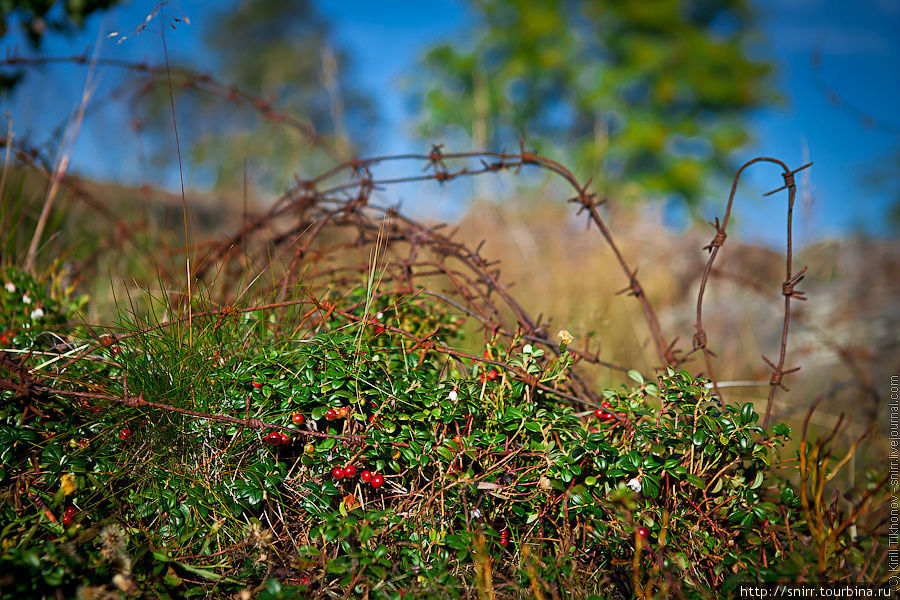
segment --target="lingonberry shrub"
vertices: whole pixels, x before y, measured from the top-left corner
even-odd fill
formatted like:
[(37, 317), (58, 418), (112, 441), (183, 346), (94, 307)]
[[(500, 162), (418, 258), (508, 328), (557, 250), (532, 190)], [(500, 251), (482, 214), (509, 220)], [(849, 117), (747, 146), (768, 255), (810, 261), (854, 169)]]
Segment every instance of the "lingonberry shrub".
[[(764, 430), (752, 403), (722, 404), (706, 381), (684, 370), (665, 369), (652, 379), (630, 371), (632, 385), (605, 389), (592, 404), (581, 404), (566, 393), (574, 358), (565, 347), (516, 338), (453, 357), (439, 351), (442, 344), (459, 343), (463, 332), (458, 318), (425, 303), (383, 296), (379, 308), (393, 329), (379, 332), (366, 325), (365, 295), (350, 296), (343, 320), (324, 321), (300, 338), (272, 332), (271, 319), (255, 310), (227, 320), (198, 312), (187, 329), (158, 329), (136, 321), (114, 356), (104, 345), (101, 361), (74, 362), (66, 376), (81, 383), (28, 397), (12, 388), (0, 391), (0, 486), (23, 502), (0, 505), (5, 523), (1, 571), (19, 569), (32, 590), (106, 584), (117, 574), (121, 584), (167, 596), (178, 595), (186, 580), (208, 582), (211, 593), (233, 596), (252, 584), (273, 599), (293, 586), (304, 593), (368, 593), (369, 597), (396, 598), (401, 588), (418, 596), (463, 596), (489, 572), (508, 589), (572, 589), (584, 596), (629, 596), (636, 582), (645, 596), (663, 596), (676, 582), (683, 597), (719, 597), (752, 572), (755, 582), (808, 574), (799, 567), (824, 555), (846, 557), (852, 544), (847, 529), (816, 527), (801, 489), (774, 472), (791, 430), (781, 424)], [(99, 413), (73, 403), (67, 392), (97, 388), (107, 392), (88, 401)], [(66, 525), (45, 518), (74, 504), (81, 509)], [(416, 345), (393, 333), (394, 324), (433, 343)], [(135, 433), (125, 445), (117, 437), (128, 422)], [(53, 570), (41, 570), (44, 558), (60, 562)], [(277, 428), (291, 426), (291, 444)], [(282, 316), (288, 322), (299, 322), (301, 314)], [(132, 565), (125, 579), (122, 556)], [(820, 573), (835, 565), (827, 556)], [(811, 551), (803, 541), (821, 539)], [(153, 401), (112, 402), (125, 397)]]

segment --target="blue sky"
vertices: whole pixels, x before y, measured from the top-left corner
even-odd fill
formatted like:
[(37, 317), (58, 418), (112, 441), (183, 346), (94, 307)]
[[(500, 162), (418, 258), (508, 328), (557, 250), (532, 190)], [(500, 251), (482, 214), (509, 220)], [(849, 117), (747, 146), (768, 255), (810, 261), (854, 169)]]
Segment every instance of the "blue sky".
[[(897, 155), (900, 151), (900, 81), (900, 0), (756, 0), (766, 41), (762, 54), (776, 62), (778, 87), (786, 101), (782, 106), (754, 113), (747, 123), (755, 142), (736, 155), (743, 160), (762, 154), (778, 157), (794, 167), (808, 159), (816, 163), (801, 180), (796, 231), (801, 243), (863, 231), (883, 237), (892, 233), (884, 217), (900, 186)], [(319, 0), (314, 4), (332, 21), (338, 44), (351, 51), (356, 82), (375, 98), (381, 121), (371, 155), (421, 151), (426, 144), (412, 135), (402, 80), (415, 75), (416, 62), (427, 48), (439, 41), (462, 39), (473, 17), (462, 0), (372, 2)], [(174, 174), (148, 173), (144, 146), (127, 130), (127, 106), (103, 105), (85, 123), (75, 147), (72, 168), (91, 176), (134, 182), (174, 184)], [(28, 80), (12, 103), (6, 101), (2, 109), (10, 111), (17, 133), (46, 139), (49, 123), (58, 124), (77, 103), (84, 83), (84, 69), (48, 68)], [(133, 31), (156, 3), (131, 1), (101, 16), (89, 19), (86, 31), (71, 38), (54, 38), (43, 49), (49, 54), (81, 52), (101, 38), (101, 55), (159, 62), (163, 59), (160, 37), (149, 30), (118, 45), (101, 37), (112, 31)], [(751, 171), (736, 205), (738, 232), (747, 240), (782, 246), (784, 236), (784, 193), (764, 200), (760, 194), (782, 181), (775, 167), (762, 167)], [(166, 40), (171, 58), (190, 54), (201, 69), (213, 57), (204, 57), (200, 42), (209, 3), (185, 1), (177, 5), (193, 21), (168, 32)], [(815, 52), (821, 53), (821, 76), (845, 101), (893, 129), (867, 127), (858, 116), (831, 103), (818, 81), (810, 60)], [(100, 71), (97, 98), (104, 98), (115, 76)], [(878, 170), (889, 182), (866, 183), (869, 173)], [(187, 187), (202, 187), (201, 182), (188, 174)], [(720, 212), (719, 204), (708, 209), (711, 217)]]

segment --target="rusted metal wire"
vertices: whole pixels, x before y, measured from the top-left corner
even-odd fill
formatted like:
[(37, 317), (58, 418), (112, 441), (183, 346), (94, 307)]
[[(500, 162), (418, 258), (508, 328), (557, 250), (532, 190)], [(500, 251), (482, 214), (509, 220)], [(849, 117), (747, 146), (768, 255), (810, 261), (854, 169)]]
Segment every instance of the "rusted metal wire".
[(784, 190), (788, 191), (786, 253), (786, 275), (782, 285), (782, 293), (784, 297), (784, 314), (778, 362), (774, 363), (763, 355), (762, 360), (772, 369), (764, 426), (769, 422), (776, 391), (779, 386), (787, 391), (783, 383), (783, 376), (799, 371), (800, 367), (785, 369), (788, 334), (791, 316), (790, 307), (791, 299), (806, 300), (804, 293), (794, 289), (794, 286), (802, 280), (806, 271), (806, 266), (794, 274), (792, 264), (793, 245), (792, 238), (792, 219), (796, 192), (795, 173), (810, 167), (812, 163), (806, 164), (792, 171), (785, 163), (777, 159), (768, 157), (757, 157), (743, 164), (735, 175), (724, 216), (720, 224), (718, 217), (710, 224), (716, 231), (715, 237), (705, 248), (710, 254), (701, 280), (697, 303), (693, 353), (700, 350), (704, 356), (707, 372), (713, 383), (717, 397), (722, 398), (715, 373), (712, 358), (715, 354), (709, 349), (707, 336), (702, 324), (702, 304), (707, 283), (717, 256), (727, 237), (726, 231), (739, 181), (744, 170), (759, 162), (775, 163), (783, 169), (784, 185), (766, 194), (770, 195)]
[[(228, 307), (238, 293), (230, 287), (241, 281), (248, 264), (257, 265), (257, 275), (268, 270), (278, 271), (276, 298), (287, 300), (289, 291), (301, 287), (321, 303), (325, 297), (314, 293), (328, 288), (343, 289), (376, 267), (381, 272), (377, 297), (426, 295), (478, 322), (488, 338), (529, 341), (557, 354), (558, 346), (548, 333), (549, 323), (531, 317), (515, 299), (500, 275), (499, 265), (482, 256), (479, 248), (469, 248), (441, 226), (426, 226), (402, 215), (396, 208), (376, 205), (372, 200), (373, 193), (398, 184), (418, 182), (448, 183), (455, 180), (504, 172), (518, 174), (524, 166), (541, 169), (560, 177), (575, 193), (569, 199), (599, 231), (623, 273), (625, 286), (620, 292), (632, 296), (640, 303), (660, 365), (679, 366), (697, 351), (703, 352), (707, 375), (712, 379), (717, 396), (721, 395), (702, 318), (703, 296), (717, 256), (724, 244), (737, 186), (744, 169), (758, 162), (771, 162), (783, 168), (784, 185), (773, 192), (788, 190), (786, 273), (780, 290), (784, 298), (784, 316), (778, 361), (762, 358), (772, 370), (765, 422), (769, 421), (777, 387), (784, 388), (784, 377), (798, 369), (785, 367), (792, 300), (805, 300), (804, 293), (796, 289), (807, 269), (792, 270), (792, 214), (796, 188), (794, 174), (810, 165), (791, 170), (780, 160), (762, 156), (745, 163), (735, 175), (725, 214), (712, 222), (716, 234), (706, 247), (710, 254), (701, 279), (692, 352), (684, 356), (665, 335), (656, 312), (634, 268), (625, 257), (598, 208), (603, 202), (564, 165), (520, 147), (519, 152), (448, 152), (436, 144), (428, 152), (347, 160), (310, 179), (300, 179), (260, 214), (247, 218), (242, 226), (223, 239), (202, 248), (203, 254), (192, 259), (192, 277), (218, 283), (220, 291), (219, 305)], [(176, 72), (186, 87), (255, 109), (264, 118), (297, 129), (314, 145), (328, 146), (309, 124), (279, 111), (272, 103), (203, 74), (184, 70)], [(3, 64), (31, 66), (51, 63), (90, 64), (89, 56), (49, 57), (24, 57), (9, 55)], [(351, 249), (380, 248), (391, 256), (383, 265), (345, 263)], [(150, 78), (165, 77), (165, 68), (119, 60), (100, 59), (99, 64), (132, 71)], [(568, 397), (590, 406), (598, 405), (596, 392), (576, 375), (571, 380)], [(418, 173), (399, 177), (377, 177), (373, 171), (388, 162), (410, 163)], [(628, 367), (601, 360), (586, 344), (583, 348), (568, 348), (579, 360), (626, 372)], [(453, 350), (406, 332), (393, 333), (408, 336), (415, 347), (454, 356)], [(22, 146), (32, 162), (39, 162), (38, 154)], [(241, 275), (237, 277), (211, 277), (222, 272)], [(487, 363), (483, 357), (457, 356)], [(520, 378), (531, 386), (532, 380), (520, 374)]]

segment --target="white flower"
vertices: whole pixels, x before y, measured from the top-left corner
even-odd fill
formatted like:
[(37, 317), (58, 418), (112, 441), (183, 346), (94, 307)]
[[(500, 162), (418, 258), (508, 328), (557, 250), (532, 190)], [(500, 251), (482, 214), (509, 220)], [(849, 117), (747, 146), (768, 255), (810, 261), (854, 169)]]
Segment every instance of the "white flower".
[(570, 332), (566, 330), (562, 330), (558, 332), (558, 337), (562, 345), (565, 346), (571, 344), (574, 338)]
[(456, 390), (451, 390), (448, 395), (448, 399), (452, 402), (456, 402), (458, 397), (458, 394)]
[(376, 319), (379, 321), (383, 320), (384, 315), (383, 312), (378, 312), (376, 315)]
[(471, 510), (471, 517), (474, 519), (480, 518), (482, 515), (481, 511), (476, 508)]
[(641, 481), (637, 478), (632, 478), (626, 485), (636, 493), (640, 493), (642, 489)]
[(533, 348), (530, 344), (526, 344), (523, 348), (523, 354), (530, 354), (533, 352)]
[(22, 302), (25, 304), (31, 304), (32, 300), (32, 299), (26, 294), (22, 296)]
[(34, 320), (38, 319), (44, 316), (44, 312), (41, 308), (37, 308), (31, 312), (30, 317), (33, 321)]
[(376, 354), (371, 357), (372, 362), (378, 362), (380, 359), (380, 355)]
[(11, 282), (7, 282), (5, 285), (5, 289), (10, 293), (14, 293), (16, 288), (15, 289), (15, 285)]

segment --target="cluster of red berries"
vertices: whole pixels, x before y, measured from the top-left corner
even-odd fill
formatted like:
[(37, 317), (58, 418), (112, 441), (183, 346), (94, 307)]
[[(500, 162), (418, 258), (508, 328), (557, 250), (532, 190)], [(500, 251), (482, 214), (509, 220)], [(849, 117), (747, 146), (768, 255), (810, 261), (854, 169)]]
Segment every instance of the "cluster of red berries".
[(273, 432), (268, 433), (264, 438), (264, 440), (267, 444), (275, 446), (288, 444), (290, 441), (290, 437), (283, 432)]
[(67, 507), (61, 520), (62, 525), (68, 525), (72, 522), (74, 515), (79, 511), (74, 506)]
[(509, 545), (510, 532), (508, 528), (504, 528), (499, 535), (499, 542), (501, 546), (506, 547)]
[(496, 369), (492, 369), (489, 371), (481, 374), (480, 378), (482, 383), (496, 379), (499, 375), (499, 373)]
[[(595, 409), (594, 414), (596, 418), (605, 423), (616, 421), (616, 416), (609, 410), (612, 406), (609, 401), (603, 401), (600, 408)], [(622, 418), (626, 416), (624, 412), (617, 412), (618, 416)]]
[[(377, 473), (373, 474), (370, 470), (363, 470), (360, 474), (360, 478), (363, 482), (370, 483), (373, 488), (377, 489), (383, 486), (385, 482), (383, 475)], [(335, 479), (350, 478), (354, 477), (358, 471), (354, 465), (348, 465), (344, 468), (336, 467), (332, 469), (331, 474)]]
[(0, 344), (5, 346), (11, 344), (13, 336), (13, 332), (11, 330), (0, 333)]
[(119, 436), (122, 441), (126, 440), (130, 437), (131, 433), (130, 429), (126, 428), (124, 428), (120, 431)]
[(325, 416), (326, 420), (333, 420), (339, 418), (346, 418), (349, 414), (349, 407), (343, 406), (336, 409), (334, 408), (330, 408), (326, 411)]
[(349, 478), (353, 478), (356, 474), (357, 470), (355, 466), (351, 464), (343, 468), (337, 467), (333, 468), (331, 472), (333, 477), (336, 479)]

